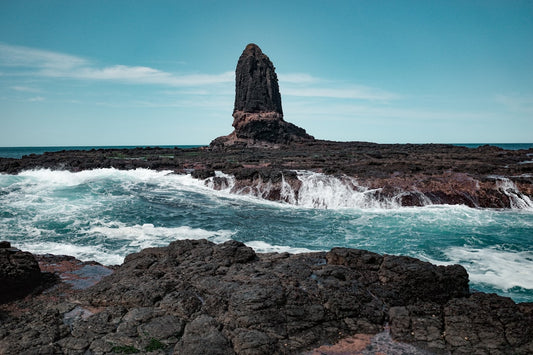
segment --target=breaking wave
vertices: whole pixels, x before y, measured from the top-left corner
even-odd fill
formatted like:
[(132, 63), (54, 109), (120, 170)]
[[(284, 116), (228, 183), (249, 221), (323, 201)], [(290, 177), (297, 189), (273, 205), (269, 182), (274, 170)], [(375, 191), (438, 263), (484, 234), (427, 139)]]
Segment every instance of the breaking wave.
[(217, 171), (214, 176), (205, 180), (205, 185), (210, 188), (232, 194), (267, 199), (305, 208), (328, 209), (356, 208), (369, 209), (389, 209), (402, 207), (401, 199), (409, 195), (415, 198), (421, 206), (427, 206), (432, 204), (431, 200), (423, 194), (417, 191), (405, 192), (399, 192), (393, 197), (383, 196), (381, 188), (373, 189), (360, 185), (355, 178), (347, 176), (338, 177), (309, 171), (296, 171), (298, 182), (297, 186), (287, 181), (282, 174), (280, 183), (273, 183), (269, 178), (266, 182), (260, 177), (246, 186), (239, 185), (233, 176)]
[(503, 250), (501, 246), (495, 246), (483, 248), (461, 247), (457, 246), (448, 248), (443, 252), (449, 261), (443, 261), (427, 258), (431, 263), (444, 265), (459, 264), (465, 267), (468, 273), (471, 283), (488, 287), (488, 291), (494, 292), (500, 290), (508, 293), (512, 290), (519, 293), (533, 290), (533, 260), (533, 251), (529, 250), (517, 251)]
[[(395, 195), (384, 194), (382, 188), (373, 189), (360, 185), (355, 178), (347, 176), (334, 176), (308, 171), (296, 171), (298, 183), (288, 182), (282, 173), (280, 182), (274, 183), (269, 178), (265, 181), (259, 177), (243, 186), (237, 182), (233, 176), (217, 171), (214, 176), (205, 180), (204, 184), (209, 188), (231, 194), (266, 199), (306, 208), (329, 209), (357, 208), (364, 209), (396, 209), (402, 207), (402, 200), (407, 197), (420, 206), (429, 206), (433, 204), (427, 196), (417, 191), (404, 191), (398, 190)], [(526, 195), (520, 192), (516, 185), (510, 180), (504, 177), (494, 176), (498, 189), (504, 193), (509, 199), (511, 209), (518, 209), (533, 210), (533, 201)]]
[(516, 209), (529, 209), (533, 210), (533, 201), (527, 196), (521, 193), (517, 187), (512, 181), (507, 178), (501, 177), (497, 177), (497, 186), (503, 193), (509, 197), (511, 208)]

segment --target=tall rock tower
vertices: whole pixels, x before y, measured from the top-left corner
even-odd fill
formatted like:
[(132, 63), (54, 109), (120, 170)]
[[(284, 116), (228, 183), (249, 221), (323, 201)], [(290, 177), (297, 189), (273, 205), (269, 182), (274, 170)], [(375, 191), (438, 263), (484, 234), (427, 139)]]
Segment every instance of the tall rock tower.
[(233, 126), (235, 130), (230, 135), (217, 138), (211, 143), (211, 147), (216, 147), (233, 145), (258, 146), (273, 146), (281, 144), (314, 140), (312, 136), (308, 135), (305, 130), (290, 123), (284, 121), (277, 76), (275, 72), (275, 68), (270, 60), (256, 44), (248, 44), (239, 58), (236, 69), (236, 91), (233, 115)]

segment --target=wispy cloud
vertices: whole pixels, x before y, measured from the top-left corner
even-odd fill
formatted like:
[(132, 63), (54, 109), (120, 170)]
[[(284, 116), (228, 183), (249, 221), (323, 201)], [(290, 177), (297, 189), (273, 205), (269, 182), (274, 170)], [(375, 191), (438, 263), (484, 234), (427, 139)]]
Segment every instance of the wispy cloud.
[[(131, 66), (123, 65), (101, 66), (94, 61), (84, 58), (68, 54), (26, 47), (0, 43), (0, 67), (6, 69), (3, 74), (10, 73), (14, 75), (25, 75), (37, 77), (60, 78), (70, 79), (158, 85), (173, 87), (191, 88), (190, 95), (218, 95), (227, 93), (235, 79), (233, 70), (215, 74), (196, 73), (192, 74), (180, 74), (172, 73), (146, 66)], [(324, 79), (305, 73), (280, 73), (279, 77), (282, 95), (301, 97), (324, 98), (376, 101), (387, 101), (399, 99), (400, 95), (376, 88), (360, 85), (351, 85)], [(28, 86), (19, 85), (11, 88), (15, 90), (29, 92), (40, 92)]]
[(352, 86), (353, 87), (336, 88), (318, 87), (288, 88), (283, 91), (283, 94), (292, 96), (307, 97), (321, 97), (330, 98), (349, 99), (360, 100), (383, 101), (395, 100), (400, 98), (401, 96), (397, 94), (369, 87), (360, 86), (356, 87)]
[(41, 90), (36, 88), (25, 86), (12, 86), (11, 89), (15, 91), (22, 92), (34, 93), (41, 92)]
[(329, 105), (325, 106), (311, 100), (302, 99), (288, 102), (283, 111), (288, 115), (295, 115), (306, 117), (317, 117), (322, 119), (326, 117), (329, 119), (336, 117), (340, 119), (349, 118), (365, 120), (383, 120), (389, 122), (417, 122), (415, 123), (440, 122), (442, 123), (455, 121), (460, 122), (482, 122), (488, 119), (495, 119), (500, 117), (497, 113), (493, 113), (488, 111), (455, 111), (442, 108), (431, 110), (420, 108), (410, 108), (400, 107), (393, 105), (377, 105), (353, 103), (349, 102), (342, 104)]
[(277, 75), (280, 81), (280, 82), (292, 84), (307, 84), (314, 83), (322, 81), (322, 80), (309, 74), (305, 73), (281, 73)]
[(232, 83), (234, 79), (233, 72), (226, 72), (219, 74), (197, 74), (179, 75), (173, 74), (148, 67), (138, 66), (133, 66), (115, 65), (115, 66), (100, 68), (81, 68), (74, 72), (63, 73), (61, 72), (46, 72), (45, 75), (50, 76), (66, 76), (78, 79), (117, 81), (144, 84), (158, 84), (172, 86), (201, 86), (215, 84)]
[(510, 95), (496, 95), (495, 100), (506, 107), (511, 111), (521, 113), (529, 114), (533, 114), (533, 96), (517, 95), (514, 94)]
[(82, 58), (66, 54), (43, 50), (20, 46), (16, 46), (3, 43), (0, 43), (0, 64), (4, 66), (13, 67), (22, 67), (43, 68), (64, 70), (73, 68), (77, 68), (88, 65), (88, 61)]
[(49, 51), (0, 43), (0, 66), (18, 68), (27, 71), (24, 73), (37, 76), (106, 81), (113, 81), (143, 84), (157, 84), (171, 86), (198, 86), (233, 82), (234, 74), (230, 71), (218, 74), (193, 74), (179, 75), (144, 66), (135, 66), (117, 65), (100, 67), (95, 63), (87, 59), (71, 55)]
[(41, 102), (45, 100), (44, 97), (38, 96), (37, 97), (33, 97), (28, 99), (29, 102)]
[(280, 73), (279, 76), (280, 85), (282, 89), (282, 95), (306, 97), (348, 99), (359, 100), (382, 101), (387, 101), (401, 99), (401, 95), (373, 87), (361, 85), (348, 85), (345, 83), (319, 78), (305, 73)]

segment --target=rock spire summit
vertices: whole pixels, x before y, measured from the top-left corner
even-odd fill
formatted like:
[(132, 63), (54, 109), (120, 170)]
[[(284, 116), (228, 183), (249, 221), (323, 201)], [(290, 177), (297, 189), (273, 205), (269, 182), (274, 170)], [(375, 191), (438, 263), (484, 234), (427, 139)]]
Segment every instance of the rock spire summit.
[(275, 72), (275, 68), (270, 60), (261, 50), (256, 44), (248, 44), (240, 57), (238, 61), (236, 72), (236, 90), (234, 111), (233, 116), (240, 115), (244, 113), (274, 112), (283, 115), (277, 76)]
[(236, 82), (235, 91), (235, 101), (233, 113), (234, 120), (232, 125), (236, 129), (230, 135), (217, 138), (211, 143), (212, 147), (235, 145), (256, 146), (274, 146), (278, 144), (286, 144), (303, 141), (314, 140), (312, 136), (308, 135), (305, 130), (288, 122), (284, 121), (281, 99), (275, 67), (269, 59), (256, 44), (250, 43), (245, 48), (238, 61), (235, 73)]

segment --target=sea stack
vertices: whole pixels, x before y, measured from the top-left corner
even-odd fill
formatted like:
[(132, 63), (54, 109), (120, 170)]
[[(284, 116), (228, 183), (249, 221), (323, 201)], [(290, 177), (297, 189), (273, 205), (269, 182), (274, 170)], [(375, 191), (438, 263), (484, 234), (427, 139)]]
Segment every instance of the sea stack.
[(236, 72), (235, 102), (233, 113), (234, 120), (232, 125), (235, 129), (230, 135), (217, 138), (211, 143), (211, 147), (218, 147), (235, 145), (250, 146), (265, 146), (274, 147), (281, 144), (314, 140), (312, 136), (308, 135), (304, 129), (284, 121), (281, 99), (275, 67), (269, 59), (256, 44), (251, 43), (247, 45), (237, 63)]

